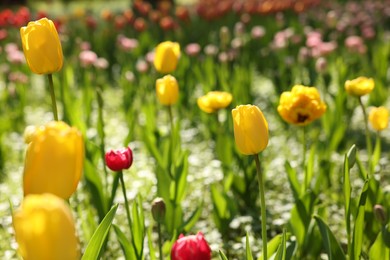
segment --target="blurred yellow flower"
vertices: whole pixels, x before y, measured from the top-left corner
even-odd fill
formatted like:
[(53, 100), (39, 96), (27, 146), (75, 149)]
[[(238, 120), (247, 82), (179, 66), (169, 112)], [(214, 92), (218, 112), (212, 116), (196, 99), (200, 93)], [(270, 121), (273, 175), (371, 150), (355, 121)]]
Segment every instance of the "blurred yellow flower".
[(29, 22), (27, 26), (20, 28), (20, 32), (23, 48), (27, 63), (32, 71), (37, 74), (50, 74), (61, 70), (63, 63), (63, 56), (61, 44), (57, 31), (52, 21), (46, 18), (39, 19), (41, 20)]
[(217, 91), (212, 91), (205, 94), (207, 95), (202, 96), (197, 99), (197, 103), (200, 109), (205, 112), (207, 113), (211, 113), (215, 112), (220, 109), (225, 108), (231, 104), (232, 100), (232, 96), (231, 94), (227, 92)]
[(47, 193), (45, 194), (36, 194), (26, 196), (23, 201), (20, 208), (14, 213), (13, 222), (16, 240), (18, 244), (18, 251), (24, 260), (51, 260), (55, 259), (60, 260), (72, 260), (80, 259), (80, 255), (79, 242), (76, 233), (74, 220), (70, 209), (64, 200), (52, 194)]
[(154, 66), (157, 71), (161, 73), (170, 73), (172, 72), (176, 69), (179, 57), (180, 57), (180, 45), (176, 42), (166, 41), (157, 45), (155, 52), (154, 61)]
[(308, 87), (301, 85), (294, 85), (290, 93), (290, 91), (283, 92), (280, 98), (279, 105), (277, 109), (281, 117), (287, 122), (292, 124), (304, 126), (321, 117), (326, 110), (326, 105), (321, 99), (318, 90), (314, 87)]
[(382, 106), (380, 107), (376, 107), (372, 108), (369, 114), (369, 121), (371, 125), (373, 128), (374, 129), (378, 131), (381, 131), (387, 128), (389, 123), (389, 110), (386, 108)]
[(24, 171), (24, 181), (23, 185), (25, 195), (32, 194), (51, 193), (67, 200), (73, 194), (76, 189), (82, 174), (84, 154), (84, 147), (82, 135), (76, 128), (72, 127), (61, 121), (54, 121), (47, 124), (36, 129), (27, 147)]
[(346, 90), (348, 94), (359, 97), (368, 94), (374, 89), (375, 85), (374, 79), (370, 78), (362, 77), (358, 77), (358, 78), (351, 80), (347, 80), (345, 83), (345, 90)]
[(252, 105), (241, 105), (233, 109), (232, 112), (234, 127), (234, 131), (235, 141), (239, 151), (246, 155), (252, 155), (257, 154), (262, 151), (267, 147), (269, 138), (268, 131), (268, 124), (260, 109), (256, 106)]
[(163, 105), (172, 105), (176, 103), (178, 99), (179, 93), (179, 87), (176, 78), (171, 75), (168, 75), (156, 80), (156, 91), (159, 102)]

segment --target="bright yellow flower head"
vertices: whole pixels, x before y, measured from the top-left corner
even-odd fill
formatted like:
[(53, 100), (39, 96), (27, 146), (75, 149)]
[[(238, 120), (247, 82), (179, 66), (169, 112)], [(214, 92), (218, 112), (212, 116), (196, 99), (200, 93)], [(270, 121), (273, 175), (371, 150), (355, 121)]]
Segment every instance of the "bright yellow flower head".
[(215, 112), (220, 109), (225, 108), (231, 104), (232, 100), (232, 96), (231, 94), (227, 92), (216, 91), (212, 91), (205, 94), (207, 95), (202, 96), (197, 99), (197, 103), (200, 109), (205, 112), (207, 113), (211, 113)]
[(348, 94), (359, 97), (368, 94), (374, 89), (375, 85), (373, 78), (359, 77), (358, 78), (351, 80), (347, 80), (345, 83), (345, 90), (346, 90)]
[(176, 69), (177, 65), (180, 55), (180, 45), (176, 42), (166, 41), (161, 43), (156, 47), (154, 59), (154, 66), (157, 71), (161, 73), (170, 73), (172, 72)]
[(75, 225), (70, 208), (62, 199), (52, 194), (46, 193), (47, 194), (29, 195), (24, 198), (20, 208), (15, 213), (13, 217), (13, 223), (15, 231), (15, 236), (19, 247), (18, 249), (20, 254), (24, 260), (51, 260), (55, 259), (62, 260), (73, 260), (80, 259), (79, 241), (76, 235)]
[(159, 100), (162, 105), (172, 105), (176, 103), (178, 99), (179, 93), (179, 87), (176, 78), (171, 75), (167, 75), (162, 78), (156, 80), (156, 90), (157, 96)]
[(50, 74), (61, 70), (63, 63), (63, 56), (61, 44), (57, 31), (52, 21), (46, 18), (43, 18), (37, 21), (29, 22), (27, 26), (20, 28), (20, 32), (24, 53), (28, 64), (32, 72), (39, 74)]
[(318, 90), (314, 87), (308, 87), (301, 85), (294, 85), (291, 91), (283, 92), (280, 98), (279, 105), (277, 109), (282, 118), (287, 122), (292, 124), (304, 126), (321, 117), (326, 110), (326, 105), (321, 99)]
[(268, 131), (268, 124), (261, 111), (257, 106), (251, 105), (241, 105), (232, 110), (232, 114), (234, 126), (234, 132), (235, 140), (238, 150), (242, 153), (246, 155), (250, 155), (257, 154), (262, 151), (267, 147), (269, 138)]
[(84, 145), (81, 133), (75, 128), (69, 126), (65, 123), (60, 121), (53, 121), (36, 129), (27, 147), (24, 171), (24, 195), (32, 194), (51, 193), (67, 200), (73, 194), (76, 189), (82, 174), (84, 154)]
[(387, 128), (389, 123), (389, 110), (386, 108), (382, 106), (380, 107), (375, 107), (371, 109), (369, 116), (369, 121), (371, 125), (375, 130), (380, 131), (381, 131)]

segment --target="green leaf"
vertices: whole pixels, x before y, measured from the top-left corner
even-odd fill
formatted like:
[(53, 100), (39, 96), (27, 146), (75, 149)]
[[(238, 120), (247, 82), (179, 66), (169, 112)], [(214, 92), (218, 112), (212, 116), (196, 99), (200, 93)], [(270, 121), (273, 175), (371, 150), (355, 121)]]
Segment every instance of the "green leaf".
[(246, 260), (253, 260), (253, 258), (250, 246), (248, 232), (246, 234)]
[(142, 258), (143, 254), (143, 246), (145, 234), (144, 218), (142, 206), (142, 202), (140, 197), (138, 197), (138, 203), (135, 199), (132, 206), (132, 237), (134, 244), (137, 256)]
[(120, 229), (117, 225), (113, 224), (113, 227), (116, 234), (122, 250), (124, 252), (125, 258), (127, 260), (136, 259), (136, 256), (132, 246), (129, 240), (128, 240), (126, 236)]
[(87, 246), (83, 256), (82, 255), (82, 260), (91, 260), (98, 259), (101, 250), (110, 228), (118, 207), (118, 204), (117, 204), (111, 208), (97, 228)]
[[(346, 228), (348, 241), (348, 248), (350, 247), (350, 243), (351, 243), (350, 239), (351, 227), (350, 220), (351, 212), (350, 208), (351, 196), (350, 171), (349, 160), (350, 156), (348, 156), (349, 152), (348, 153), (344, 159), (344, 181), (343, 185), (344, 197), (344, 204), (345, 216)], [(350, 150), (351, 151), (352, 147)]]
[(356, 260), (360, 259), (360, 257), (362, 249), (363, 239), (364, 225), (365, 207), (368, 191), (369, 182), (367, 179), (362, 189), (362, 191), (360, 197), (356, 216), (355, 220), (355, 224), (353, 233), (352, 244), (352, 256), (349, 258)]
[(149, 254), (150, 260), (156, 260), (155, 251), (155, 249), (153, 245), (153, 240), (152, 235), (153, 229), (153, 225), (149, 225), (149, 227), (147, 231), (148, 246), (149, 250)]
[[(282, 240), (282, 234), (279, 234), (277, 235), (267, 243), (267, 259), (269, 259), (277, 250)], [(263, 254), (262, 253), (258, 259), (259, 260), (263, 260), (264, 258)]]
[(285, 260), (286, 258), (286, 248), (287, 236), (286, 229), (284, 229), (283, 232), (282, 239), (275, 256), (275, 260)]
[(339, 260), (346, 259), (346, 258), (339, 244), (331, 230), (329, 228), (327, 224), (322, 220), (320, 216), (316, 215), (314, 217), (320, 230), (324, 247), (328, 255), (329, 259), (330, 260)]
[(371, 166), (371, 170), (370, 172), (374, 173), (375, 168), (379, 161), (381, 154), (381, 139), (379, 134), (377, 134), (375, 146), (371, 159), (370, 164), (371, 162), (370, 168)]
[(369, 250), (369, 259), (373, 259), (390, 260), (390, 248), (386, 246), (383, 240), (382, 233), (380, 231), (375, 241)]
[(354, 166), (356, 159), (356, 146), (357, 145), (353, 144), (347, 153), (347, 156), (349, 164), (349, 169), (350, 169)]
[(224, 253), (220, 250), (219, 251), (219, 256), (221, 260), (228, 260), (228, 259)]
[(299, 200), (300, 195), (300, 185), (297, 178), (297, 174), (295, 170), (293, 169), (288, 161), (286, 161), (285, 164), (285, 170), (286, 168), (289, 183), (295, 199), (295, 201)]
[(184, 232), (189, 232), (191, 229), (197, 222), (201, 215), (203, 207), (203, 200), (194, 212), (191, 215), (183, 224), (182, 230), (184, 230)]
[(310, 151), (310, 154), (309, 159), (307, 163), (306, 170), (305, 175), (306, 173), (305, 180), (305, 190), (309, 188), (310, 186), (310, 184), (314, 174), (314, 166), (316, 151), (316, 147), (317, 146), (313, 145)]
[(181, 202), (184, 197), (187, 185), (188, 165), (188, 151), (187, 151), (181, 156), (180, 160), (181, 158), (179, 165), (176, 169), (175, 174), (175, 183), (177, 191), (176, 192), (174, 198), (173, 196), (174, 201), (178, 204)]

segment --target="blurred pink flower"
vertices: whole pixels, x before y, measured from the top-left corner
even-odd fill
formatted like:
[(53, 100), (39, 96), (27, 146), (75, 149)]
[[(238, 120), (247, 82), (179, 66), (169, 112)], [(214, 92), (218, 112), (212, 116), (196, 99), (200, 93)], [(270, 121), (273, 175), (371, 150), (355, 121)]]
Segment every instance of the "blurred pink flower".
[(200, 52), (201, 48), (199, 44), (197, 43), (191, 43), (186, 46), (185, 51), (187, 55), (193, 57), (197, 56)]
[(8, 33), (6, 29), (0, 29), (0, 41), (6, 39), (8, 35)]
[(215, 56), (217, 55), (219, 50), (218, 47), (212, 44), (209, 44), (205, 46), (204, 51), (206, 55), (211, 56)]
[(138, 47), (138, 40), (130, 38), (128, 38), (122, 35), (119, 35), (117, 39), (117, 42), (120, 48), (121, 49), (125, 51), (129, 52), (133, 50)]
[(135, 80), (135, 76), (133, 72), (131, 71), (126, 71), (125, 74), (125, 79), (129, 82), (133, 82)]
[(324, 57), (320, 57), (316, 60), (315, 67), (315, 68), (318, 73), (322, 73), (326, 71), (327, 67), (327, 61)]
[(109, 64), (107, 60), (105, 58), (101, 57), (99, 58), (97, 58), (97, 59), (94, 63), (93, 65), (98, 69), (99, 69), (103, 70), (108, 68)]
[(148, 63), (145, 60), (141, 59), (137, 61), (136, 66), (137, 71), (141, 73), (146, 73), (148, 71), (149, 67)]
[(149, 52), (148, 52), (145, 57), (146, 61), (150, 64), (153, 64), (154, 60), (155, 52), (153, 51)]
[(350, 36), (345, 39), (345, 45), (350, 51), (355, 52), (362, 54), (366, 52), (367, 48), (363, 41), (363, 39), (359, 36), (357, 36), (353, 35), (355, 36)]
[(325, 56), (333, 52), (337, 47), (337, 46), (336, 42), (322, 42), (312, 48), (312, 53), (310, 54), (314, 57), (318, 57)]
[(95, 52), (88, 50), (84, 50), (86, 51), (81, 51), (79, 55), (79, 59), (82, 67), (88, 67), (94, 64), (98, 58), (97, 54)]
[(266, 32), (264, 27), (260, 26), (254, 26), (251, 31), (251, 37), (254, 39), (258, 39), (262, 38), (265, 34)]
[(28, 82), (28, 77), (24, 73), (18, 72), (11, 72), (8, 76), (9, 81), (11, 82), (25, 84)]
[(80, 49), (83, 51), (90, 50), (91, 48), (91, 44), (89, 42), (83, 41), (80, 43)]
[(6, 50), (7, 54), (7, 59), (10, 63), (15, 64), (24, 64), (26, 62), (25, 57), (23, 52), (19, 50), (9, 51)]
[(322, 43), (322, 34), (316, 31), (310, 31), (312, 32), (308, 32), (306, 36), (307, 37), (306, 42), (306, 46), (310, 48), (316, 47), (318, 45)]

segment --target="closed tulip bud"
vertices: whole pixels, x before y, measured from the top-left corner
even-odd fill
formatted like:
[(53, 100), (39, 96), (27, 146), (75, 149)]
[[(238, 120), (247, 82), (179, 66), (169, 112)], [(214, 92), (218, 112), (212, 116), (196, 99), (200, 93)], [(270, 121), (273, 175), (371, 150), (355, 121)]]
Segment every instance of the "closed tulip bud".
[(35, 194), (26, 196), (21, 205), (20, 209), (16, 210), (13, 219), (13, 224), (15, 231), (15, 237), (18, 244), (18, 251), (24, 260), (50, 260), (54, 259), (63, 260), (73, 260), (80, 259), (79, 241), (76, 235), (75, 225), (70, 208), (62, 199), (52, 194), (47, 193), (45, 194)]
[(128, 147), (117, 150), (112, 150), (108, 151), (105, 155), (105, 159), (107, 167), (111, 169), (113, 171), (122, 171), (122, 170), (130, 168), (133, 162), (133, 156), (132, 151), (129, 146)]
[(386, 225), (388, 220), (386, 212), (382, 205), (377, 205), (379, 204), (375, 205), (373, 209), (375, 218), (383, 225)]
[(165, 218), (166, 207), (165, 203), (163, 199), (158, 197), (153, 200), (152, 205), (151, 212), (152, 210), (152, 216), (155, 221), (162, 224)]
[(246, 155), (252, 155), (257, 154), (262, 151), (267, 147), (269, 138), (268, 131), (268, 124), (260, 109), (256, 106), (252, 105), (241, 105), (233, 109), (232, 112), (234, 127), (234, 132), (235, 140), (238, 150), (242, 153)]
[(362, 77), (358, 77), (358, 78), (351, 80), (347, 80), (345, 83), (345, 90), (346, 90), (348, 94), (359, 97), (368, 94), (374, 89), (375, 85), (374, 79), (370, 78)]
[(39, 74), (50, 74), (61, 70), (63, 63), (63, 56), (61, 44), (58, 34), (53, 22), (45, 17), (37, 21), (29, 22), (27, 26), (20, 28), (20, 32), (24, 53), (28, 64), (32, 72)]
[(170, 75), (167, 75), (162, 78), (156, 80), (156, 91), (159, 102), (163, 105), (172, 105), (176, 103), (178, 99), (179, 93), (179, 87), (176, 78)]
[(304, 126), (321, 117), (326, 110), (326, 105), (321, 99), (318, 90), (314, 87), (308, 87), (300, 85), (295, 85), (291, 91), (287, 91), (282, 93), (280, 100), (279, 105), (277, 109), (281, 117), (287, 122), (292, 124)]
[(177, 42), (166, 41), (161, 43), (156, 47), (154, 61), (154, 66), (157, 71), (161, 73), (170, 73), (174, 71), (176, 69), (177, 65), (180, 55), (180, 46)]
[(76, 128), (72, 127), (61, 121), (54, 121), (47, 124), (36, 129), (27, 148), (24, 171), (24, 181), (23, 186), (25, 195), (31, 194), (52, 193), (64, 199), (68, 199), (73, 194), (76, 189), (82, 174), (84, 154), (84, 145), (82, 135)]
[(232, 101), (232, 96), (231, 94), (227, 92), (216, 91), (212, 91), (210, 92), (209, 92), (205, 95), (197, 99), (197, 103), (200, 109), (205, 112), (208, 113), (212, 113), (217, 111), (228, 106), (229, 106)]
[(375, 130), (380, 131), (381, 131), (387, 128), (389, 123), (389, 113), (388, 109), (382, 106), (380, 107), (375, 107), (371, 109), (369, 116), (369, 121), (371, 125)]
[(171, 260), (211, 260), (211, 250), (209, 246), (202, 233), (198, 231), (197, 235), (193, 235), (185, 236), (182, 233), (177, 240), (172, 247), (171, 254)]

